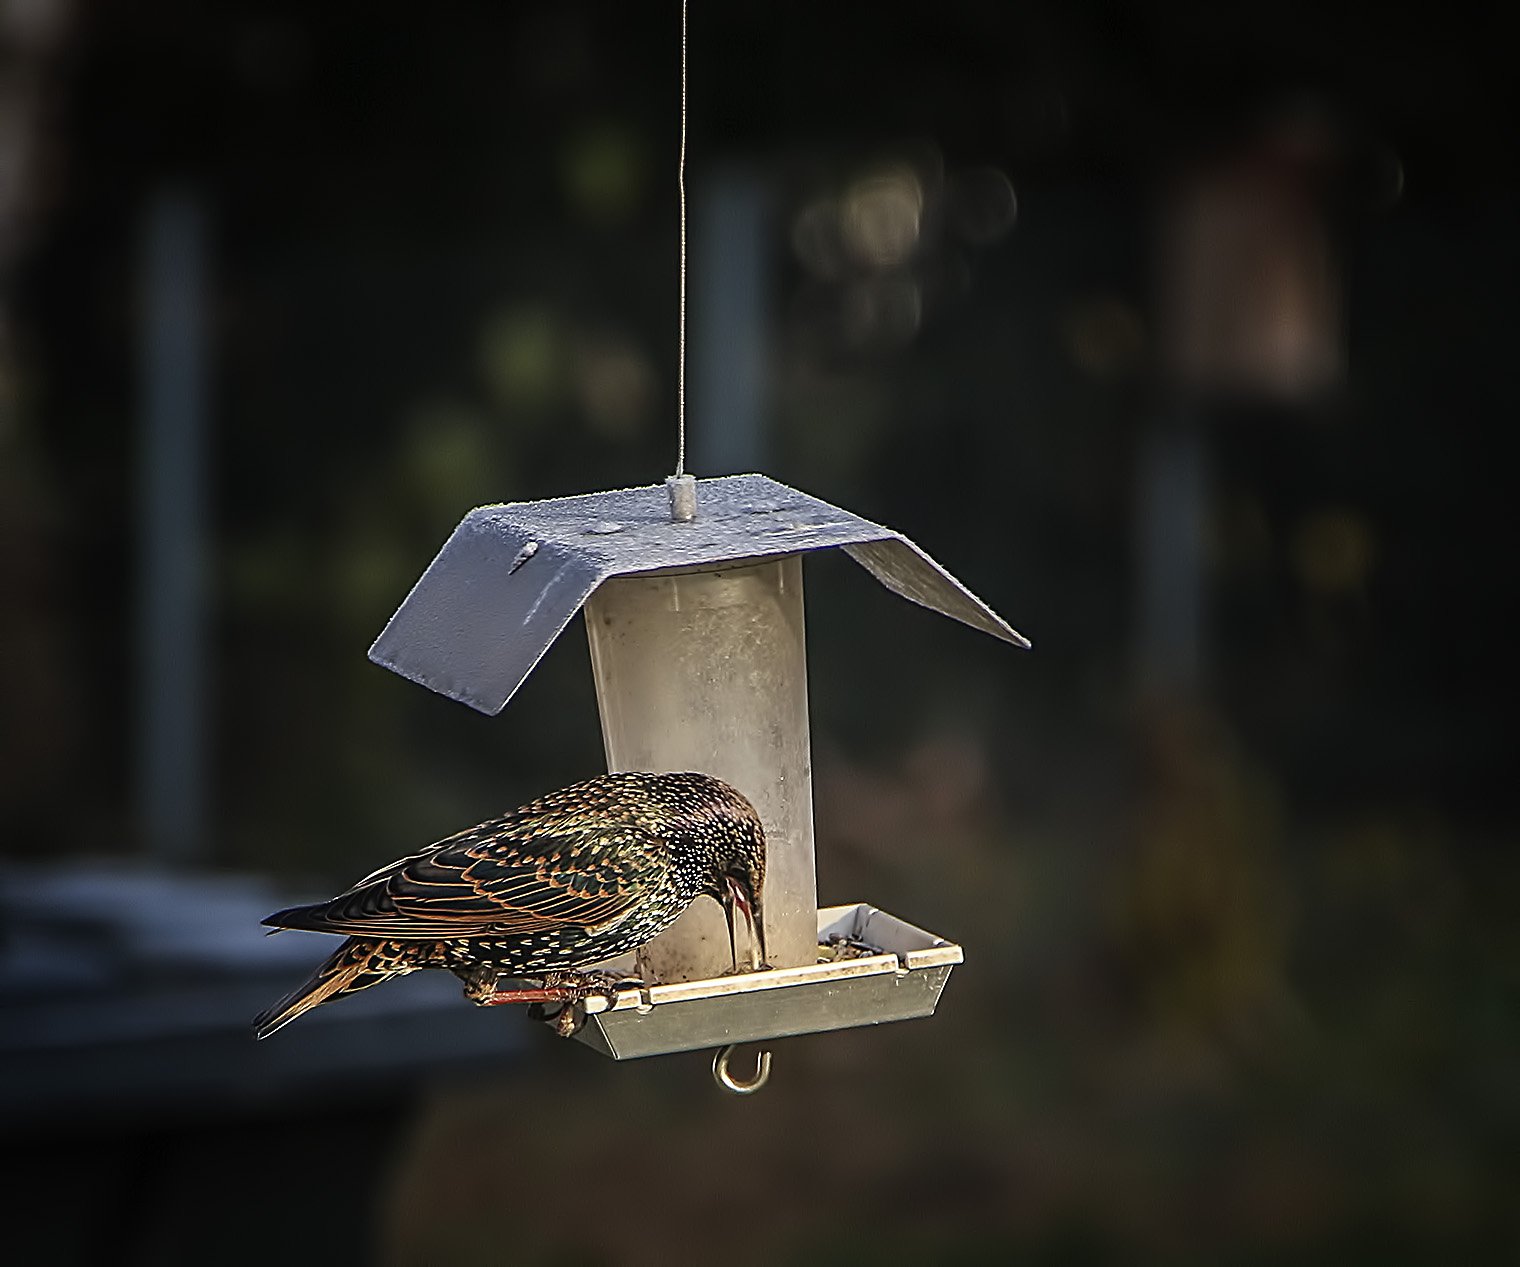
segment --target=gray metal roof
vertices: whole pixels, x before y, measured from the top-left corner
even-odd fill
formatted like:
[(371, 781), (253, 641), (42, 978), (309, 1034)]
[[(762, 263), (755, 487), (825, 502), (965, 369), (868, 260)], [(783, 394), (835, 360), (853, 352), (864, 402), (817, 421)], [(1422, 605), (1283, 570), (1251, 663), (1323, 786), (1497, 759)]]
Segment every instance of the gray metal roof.
[(690, 523), (672, 522), (666, 488), (661, 485), (478, 508), (465, 516), (368, 652), (371, 660), (429, 688), (490, 715), (499, 712), (595, 589), (608, 577), (761, 558), (839, 547), (898, 595), (1018, 646), (1030, 646), (1024, 638), (905, 536), (763, 476), (748, 474), (698, 481), (698, 516)]

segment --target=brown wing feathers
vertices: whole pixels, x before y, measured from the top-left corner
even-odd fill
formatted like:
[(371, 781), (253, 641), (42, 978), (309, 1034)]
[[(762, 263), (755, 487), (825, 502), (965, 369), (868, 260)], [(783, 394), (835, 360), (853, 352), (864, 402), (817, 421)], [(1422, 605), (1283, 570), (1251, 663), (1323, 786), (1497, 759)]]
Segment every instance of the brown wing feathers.
[(547, 923), (595, 928), (617, 921), (663, 880), (668, 866), (668, 849), (656, 836), (627, 826), (554, 837), (538, 831), (530, 841), (505, 830), (512, 819), (478, 828), (379, 870), (350, 890), (327, 902), (280, 911), (263, 921), (274, 926), (374, 937), (431, 939), (492, 934), (511, 935), (531, 932)]

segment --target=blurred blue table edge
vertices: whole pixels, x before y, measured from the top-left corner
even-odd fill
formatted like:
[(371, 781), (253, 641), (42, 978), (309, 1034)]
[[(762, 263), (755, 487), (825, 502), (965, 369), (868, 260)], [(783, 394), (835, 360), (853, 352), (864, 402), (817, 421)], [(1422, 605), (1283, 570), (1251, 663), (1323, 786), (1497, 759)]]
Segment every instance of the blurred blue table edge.
[(295, 899), (258, 877), (161, 871), (113, 863), (79, 862), (60, 867), (0, 867), (0, 1127), (13, 1128), (72, 1120), (139, 1119), (180, 1112), (197, 1115), (285, 1110), (316, 1101), (404, 1090), (422, 1079), (468, 1068), (498, 1068), (521, 1059), (531, 1040), (519, 1008), (479, 1009), (462, 999), (459, 982), (446, 973), (422, 972), (314, 1011), (264, 1041), (253, 1040), (250, 1018), (289, 990), (338, 943), (334, 937), (294, 932), (268, 936), (259, 920)]

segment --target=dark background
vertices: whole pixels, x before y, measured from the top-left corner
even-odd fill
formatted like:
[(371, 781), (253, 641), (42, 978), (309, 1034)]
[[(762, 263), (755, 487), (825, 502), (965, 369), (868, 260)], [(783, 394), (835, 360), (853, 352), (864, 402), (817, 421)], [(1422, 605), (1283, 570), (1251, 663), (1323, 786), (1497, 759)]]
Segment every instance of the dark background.
[[(747, 1101), (722, 1095), (698, 1055), (617, 1066), (504, 1015), (456, 1042), (444, 1019), (469, 1010), (445, 989), (433, 1047), (399, 1019), (306, 1021), (249, 1053), (240, 1022), (301, 974), (254, 941), (217, 967), (197, 947), (155, 958), (146, 941), (245, 924), (602, 764), (584, 640), (573, 625), (500, 718), (483, 718), (369, 665), (364, 649), (470, 506), (659, 481), (674, 465), (679, 14), (675, 4), (44, 3), (0, 14), (0, 818), (6, 1147), (24, 1162), (18, 1262), (660, 1263), (695, 1253), (745, 1262), (1506, 1262), (1516, 1249), (1520, 939), (1507, 731), (1514, 590), (1503, 448), (1517, 418), (1517, 212), (1510, 56), (1494, 13), (1174, 4), (697, 5), (690, 30), (693, 270), (726, 192), (756, 216), (741, 262), (762, 282), (751, 302), (693, 276), (692, 356), (721, 370), (693, 383), (690, 468), (722, 475), (724, 455), (908, 533), (1035, 642), (1026, 655), (896, 601), (841, 559), (808, 562), (820, 900), (875, 902), (966, 946), (936, 1020), (780, 1043), (771, 1086)], [(203, 232), (201, 458), (187, 463), (200, 582), (185, 626), (200, 663), (184, 714), (196, 797), (164, 800), (143, 773), (159, 677), (152, 672), (150, 432), (147, 226), (168, 206)], [(748, 351), (761, 373), (742, 427), (720, 373)], [(209, 917), (211, 895), (241, 894), (237, 917)], [(737, 311), (753, 346), (716, 346)], [(63, 1027), (39, 1048), (39, 1007)]]

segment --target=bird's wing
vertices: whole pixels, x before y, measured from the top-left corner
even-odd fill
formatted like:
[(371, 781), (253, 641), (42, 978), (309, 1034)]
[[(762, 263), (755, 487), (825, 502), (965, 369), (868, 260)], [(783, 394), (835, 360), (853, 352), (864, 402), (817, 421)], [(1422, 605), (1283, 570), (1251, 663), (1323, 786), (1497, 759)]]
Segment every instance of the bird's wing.
[(433, 939), (486, 935), (516, 936), (568, 925), (596, 931), (618, 923), (662, 885), (670, 867), (670, 852), (660, 837), (636, 825), (525, 817), (520, 814), (478, 826), (381, 869), (329, 902), (276, 913), (265, 923), (366, 937)]

